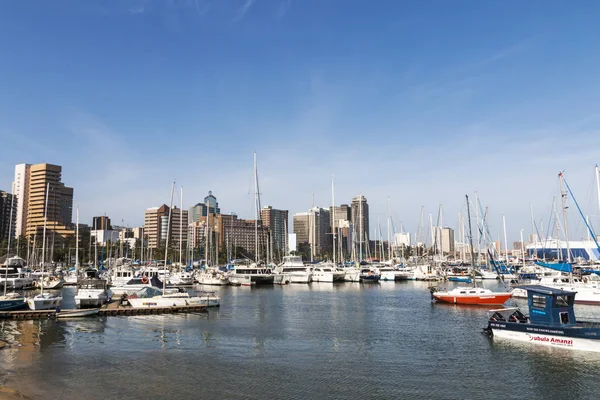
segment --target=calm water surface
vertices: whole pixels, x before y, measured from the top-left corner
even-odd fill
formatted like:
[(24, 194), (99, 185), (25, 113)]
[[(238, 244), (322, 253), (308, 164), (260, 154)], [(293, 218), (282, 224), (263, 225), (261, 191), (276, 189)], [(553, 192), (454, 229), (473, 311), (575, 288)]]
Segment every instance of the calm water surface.
[[(0, 352), (0, 384), (17, 390), (33, 399), (105, 399), (109, 398), (146, 399), (160, 398), (297, 399), (317, 398), (322, 399), (495, 399), (540, 398), (600, 399), (600, 355), (493, 341), (481, 333), (486, 323), (486, 308), (432, 304), (426, 282), (384, 283), (378, 284), (318, 284), (260, 288), (228, 287), (219, 289), (223, 306), (207, 315), (176, 315), (125, 317), (64, 321), (0, 321), (0, 337), (12, 345)], [(578, 307), (578, 317), (600, 317), (600, 307)], [(72, 305), (73, 289), (63, 289), (67, 309)]]

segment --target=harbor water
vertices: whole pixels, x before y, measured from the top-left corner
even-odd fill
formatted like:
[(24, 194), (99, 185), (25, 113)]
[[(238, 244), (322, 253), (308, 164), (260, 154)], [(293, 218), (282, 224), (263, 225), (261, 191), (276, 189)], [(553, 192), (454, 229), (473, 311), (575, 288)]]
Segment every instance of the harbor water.
[[(9, 344), (0, 351), (0, 386), (32, 399), (191, 399), (195, 398), (236, 399), (518, 399), (526, 398), (565, 399), (598, 399), (600, 386), (600, 354), (495, 341), (481, 332), (487, 321), (487, 308), (438, 304), (431, 304), (428, 282), (384, 282), (377, 284), (356, 283), (295, 285), (268, 287), (225, 287), (216, 289), (221, 296), (221, 307), (206, 314), (197, 314), (94, 318), (82, 320), (0, 321), (0, 338)], [(578, 318), (600, 318), (600, 307), (576, 306)], [(74, 289), (64, 288), (65, 308), (70, 308)], [(497, 282), (485, 286), (497, 290)], [(462, 284), (444, 284), (448, 287)]]

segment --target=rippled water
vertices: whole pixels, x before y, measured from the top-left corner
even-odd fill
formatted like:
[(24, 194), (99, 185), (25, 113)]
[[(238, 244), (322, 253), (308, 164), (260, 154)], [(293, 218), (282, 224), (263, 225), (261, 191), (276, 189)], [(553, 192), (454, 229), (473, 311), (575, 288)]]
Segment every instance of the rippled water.
[[(494, 342), (480, 332), (486, 324), (486, 308), (431, 304), (427, 283), (418, 282), (384, 283), (378, 284), (318, 284), (263, 288), (229, 287), (219, 289), (223, 306), (207, 315), (176, 315), (125, 317), (63, 321), (0, 321), (0, 338), (11, 342), (11, 347), (0, 351), (0, 385), (7, 385), (35, 399), (181, 398), (280, 399), (336, 399), (393, 398), (414, 399), (547, 398), (594, 399), (599, 397), (600, 355), (519, 344)], [(577, 307), (578, 317), (600, 317), (600, 307)], [(63, 289), (65, 300), (68, 304), (74, 289)]]

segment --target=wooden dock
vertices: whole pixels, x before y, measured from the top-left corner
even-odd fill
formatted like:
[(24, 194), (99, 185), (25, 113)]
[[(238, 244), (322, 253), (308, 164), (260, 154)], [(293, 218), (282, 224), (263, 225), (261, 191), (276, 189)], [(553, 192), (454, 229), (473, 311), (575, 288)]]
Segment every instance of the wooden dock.
[[(141, 307), (137, 308), (125, 306), (121, 306), (118, 301), (112, 301), (100, 309), (97, 315), (90, 316), (92, 317), (101, 316), (101, 317), (112, 316), (128, 316), (151, 315), (182, 313), (207, 313), (207, 307), (195, 305), (183, 306), (159, 307)], [(56, 318), (56, 310), (52, 309), (49, 310), (4, 311), (0, 313), (0, 319), (24, 320), (39, 319), (52, 319)]]

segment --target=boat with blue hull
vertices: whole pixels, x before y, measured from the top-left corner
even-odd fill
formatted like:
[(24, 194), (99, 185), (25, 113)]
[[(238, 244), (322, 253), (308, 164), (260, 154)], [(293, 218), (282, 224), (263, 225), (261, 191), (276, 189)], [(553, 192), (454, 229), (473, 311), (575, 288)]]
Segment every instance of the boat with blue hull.
[(577, 321), (574, 312), (574, 307), (576, 292), (538, 285), (527, 285), (519, 287), (527, 291), (528, 298), (529, 316), (524, 315), (518, 308), (512, 308), (489, 310), (489, 316), (488, 325), (484, 330), (487, 334), (495, 338), (524, 342), (541, 345), (594, 352), (600, 352), (600, 323), (594, 322)]
[(19, 294), (15, 293), (7, 293), (7, 294), (0, 296), (0, 311), (12, 311), (21, 309), (26, 307), (27, 305), (23, 296)]
[(447, 281), (456, 282), (460, 282), (471, 283), (472, 281), (473, 280), (469, 277), (462, 277), (453, 276), (446, 278), (449, 280)]

